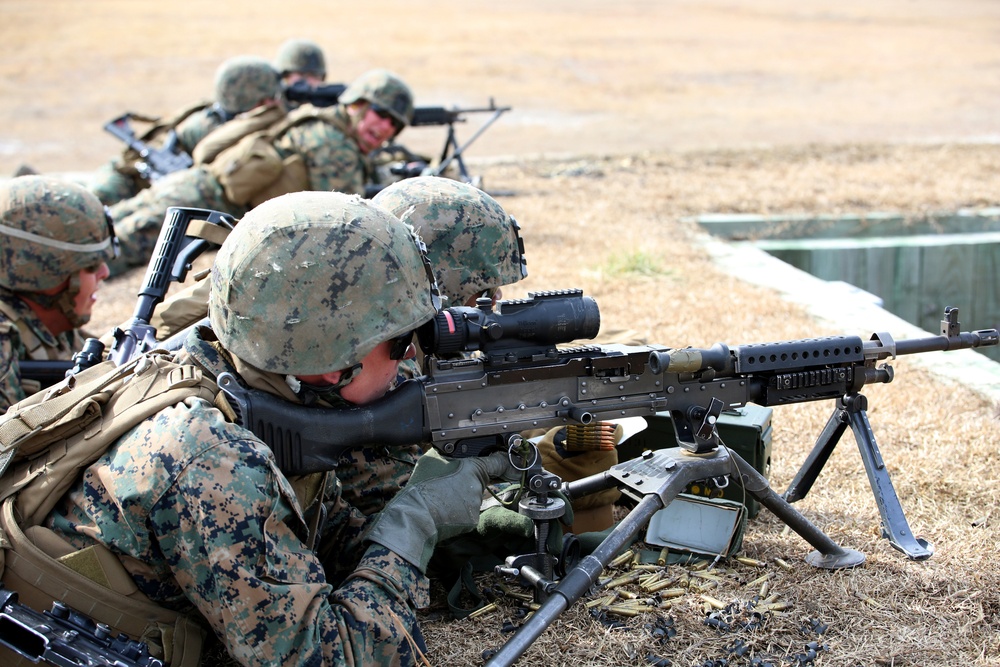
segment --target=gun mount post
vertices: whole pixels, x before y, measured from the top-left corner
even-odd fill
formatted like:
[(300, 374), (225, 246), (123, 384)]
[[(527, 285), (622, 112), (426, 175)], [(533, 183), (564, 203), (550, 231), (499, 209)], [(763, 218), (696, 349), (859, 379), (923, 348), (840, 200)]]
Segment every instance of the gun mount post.
[(490, 118), (482, 124), (464, 144), (459, 145), (455, 132), (454, 123), (449, 123), (447, 135), (438, 166), (435, 170), (437, 175), (442, 175), (453, 161), (457, 163), (461, 179), (463, 182), (478, 186), (473, 177), (469, 173), (464, 161), (464, 151), (474, 142), (504, 113), (512, 109), (508, 106), (496, 107), (492, 97), (489, 107), (485, 109), (465, 110), (466, 111), (492, 111)]
[(622, 492), (639, 502), (590, 555), (586, 556), (555, 585), (548, 590), (548, 598), (523, 626), (486, 662), (486, 667), (511, 666), (560, 614), (587, 592), (610, 562), (629, 544), (657, 511), (665, 507), (692, 482), (710, 478), (738, 475), (748, 492), (816, 549), (805, 557), (807, 563), (817, 568), (840, 569), (855, 567), (863, 563), (866, 556), (855, 550), (841, 547), (773, 491), (765, 478), (737, 454), (724, 447), (719, 447), (707, 454), (693, 454), (679, 447), (645, 452), (641, 457), (615, 465), (609, 471), (564, 485), (569, 497), (581, 495), (614, 482)]
[(915, 537), (910, 528), (879, 449), (867, 415), (867, 398), (859, 393), (840, 399), (814, 447), (784, 494), (784, 498), (790, 503), (805, 498), (840, 438), (849, 426), (854, 434), (881, 518), (883, 535), (893, 547), (903, 553), (912, 560), (925, 560), (933, 554), (933, 546), (925, 539)]

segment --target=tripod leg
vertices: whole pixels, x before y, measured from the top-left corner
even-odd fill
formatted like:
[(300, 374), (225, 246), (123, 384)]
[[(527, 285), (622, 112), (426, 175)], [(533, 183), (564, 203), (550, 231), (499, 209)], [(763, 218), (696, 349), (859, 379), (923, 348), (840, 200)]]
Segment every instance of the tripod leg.
[(911, 560), (925, 560), (933, 554), (933, 547), (926, 540), (914, 537), (909, 526), (881, 455), (867, 416), (867, 399), (861, 394), (848, 398), (845, 412), (857, 443), (881, 517), (883, 535), (893, 547), (907, 555)]
[(729, 451), (730, 456), (737, 466), (744, 489), (816, 549), (805, 557), (806, 562), (815, 567), (826, 569), (840, 569), (858, 566), (864, 562), (866, 556), (855, 550), (841, 547), (794, 508), (771, 488), (767, 480), (754, 468), (735, 452)]
[(818, 477), (848, 425), (848, 420), (843, 407), (843, 399), (838, 399), (838, 403), (823, 430), (819, 436), (814, 447), (783, 495), (787, 502), (792, 503), (805, 497)]

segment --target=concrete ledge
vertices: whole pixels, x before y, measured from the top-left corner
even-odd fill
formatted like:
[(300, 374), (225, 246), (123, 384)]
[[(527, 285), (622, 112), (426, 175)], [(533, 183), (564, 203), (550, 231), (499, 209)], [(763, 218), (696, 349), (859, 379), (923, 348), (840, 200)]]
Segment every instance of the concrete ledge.
[[(777, 259), (749, 242), (727, 242), (700, 232), (695, 240), (707, 250), (719, 270), (748, 282), (772, 289), (791, 302), (802, 304), (809, 313), (845, 335), (867, 335), (874, 332), (888, 332), (897, 340), (925, 337), (939, 334), (921, 329), (883, 309), (868, 295), (845, 284), (825, 281)], [(931, 352), (909, 356), (916, 364), (943, 379), (959, 382), (992, 401), (1000, 402), (1000, 364), (971, 349), (945, 352)], [(962, 330), (975, 330), (974, 326), (963, 323)]]

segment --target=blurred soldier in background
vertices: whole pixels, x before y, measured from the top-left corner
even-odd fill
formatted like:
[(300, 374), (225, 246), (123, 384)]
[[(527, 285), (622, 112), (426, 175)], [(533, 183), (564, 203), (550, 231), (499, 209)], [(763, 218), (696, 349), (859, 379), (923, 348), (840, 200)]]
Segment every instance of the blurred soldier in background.
[[(151, 147), (160, 148), (169, 142), (175, 150), (192, 155), (195, 148), (209, 133), (236, 117), (262, 104), (277, 103), (281, 93), (277, 72), (263, 59), (250, 56), (238, 56), (227, 60), (218, 69), (215, 76), (215, 101), (196, 104), (163, 119), (152, 118), (129, 114), (134, 119), (153, 123), (152, 127), (138, 138)], [(97, 169), (87, 187), (107, 206), (134, 196), (142, 190), (150, 186), (150, 182), (139, 173), (135, 164), (143, 158), (133, 148), (126, 148), (122, 154)]]
[(313, 87), (323, 84), (326, 79), (326, 65), (323, 51), (315, 42), (304, 39), (289, 39), (281, 45), (273, 64), (281, 77), (283, 86), (287, 87), (299, 81), (305, 81), (309, 86)]
[(120, 260), (111, 265), (112, 275), (148, 262), (167, 209), (172, 206), (198, 207), (225, 212), (238, 218), (263, 201), (287, 193), (305, 190), (362, 193), (370, 171), (367, 157), (370, 152), (397, 136), (413, 117), (413, 98), (409, 87), (397, 76), (385, 70), (372, 70), (348, 85), (337, 106), (320, 108), (305, 104), (267, 129), (249, 134), (219, 153), (209, 162), (169, 175), (135, 197), (112, 207), (111, 214), (124, 251)]
[(112, 259), (117, 248), (110, 223), (101, 204), (94, 195), (79, 185), (44, 176), (21, 176), (0, 185), (0, 412), (38, 390), (38, 386), (21, 379), (18, 360), (69, 360), (82, 346), (84, 336), (79, 330), (90, 318), (99, 284), (108, 276), (107, 261)]

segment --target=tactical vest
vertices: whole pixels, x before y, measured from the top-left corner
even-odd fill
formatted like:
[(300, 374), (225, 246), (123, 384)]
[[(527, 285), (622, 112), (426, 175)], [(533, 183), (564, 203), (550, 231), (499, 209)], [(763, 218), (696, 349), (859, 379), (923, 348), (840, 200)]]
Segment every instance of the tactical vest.
[[(99, 542), (78, 550), (44, 525), (45, 518), (87, 467), (107, 451), (125, 433), (151, 415), (178, 403), (196, 401), (215, 403), (220, 390), (197, 366), (176, 364), (166, 353), (152, 352), (118, 367), (108, 360), (14, 405), (0, 419), (0, 576), (4, 585), (17, 593), (21, 602), (39, 611), (50, 608), (56, 599), (121, 633), (147, 643), (151, 654), (171, 667), (195, 667), (199, 663), (206, 630), (197, 612), (181, 613), (164, 608), (143, 595), (115, 554)], [(0, 663), (5, 665), (30, 664), (0, 648)]]
[(212, 131), (199, 142), (192, 152), (192, 157), (196, 165), (202, 165), (210, 163), (224, 150), (235, 144), (247, 135), (264, 130), (281, 121), (287, 116), (287, 112), (280, 106), (261, 106), (244, 113)]
[(292, 127), (315, 120), (320, 120), (331, 125), (346, 134), (349, 130), (349, 123), (339, 108), (322, 108), (306, 105), (287, 115), (284, 120), (265, 130), (247, 135), (234, 145), (220, 153), (207, 167), (219, 182), (227, 199), (234, 204), (253, 208), (264, 201), (281, 195), (310, 189), (308, 169), (304, 159), (296, 152), (283, 158), (273, 143)]

